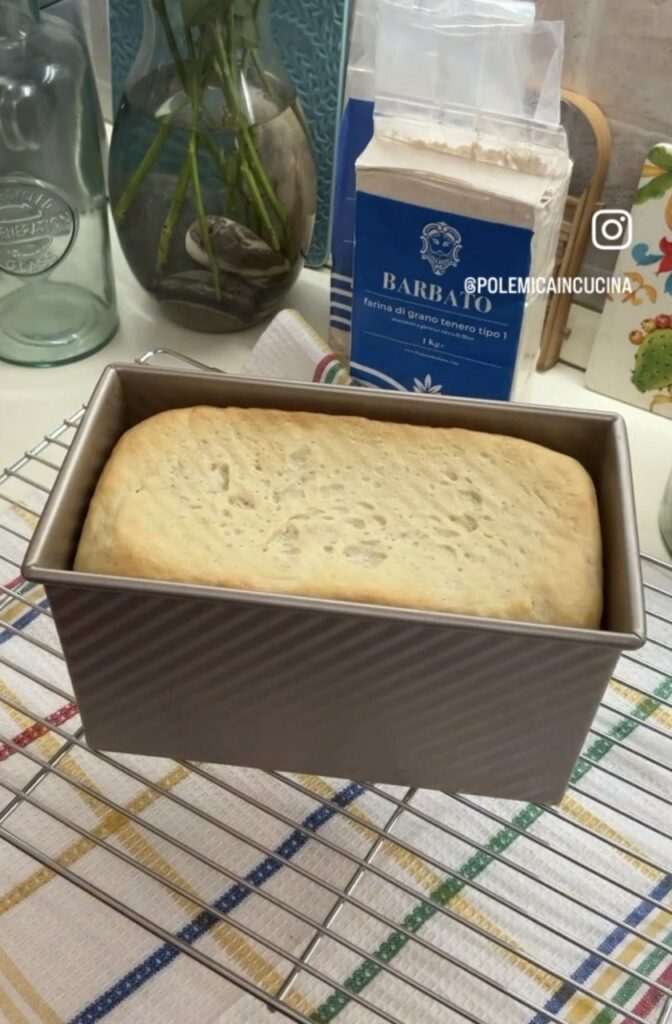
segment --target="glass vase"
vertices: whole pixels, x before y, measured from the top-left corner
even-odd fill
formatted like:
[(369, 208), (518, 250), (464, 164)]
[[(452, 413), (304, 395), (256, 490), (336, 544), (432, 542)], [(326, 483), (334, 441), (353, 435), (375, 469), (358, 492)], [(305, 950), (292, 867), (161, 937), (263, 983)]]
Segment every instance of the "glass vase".
[(266, 0), (144, 0), (144, 35), (115, 122), (110, 154), (110, 189), (114, 217), (123, 251), (138, 281), (156, 297), (169, 318), (198, 331), (228, 332), (247, 327), (277, 312), (299, 272), (312, 235), (316, 201), (315, 165), (306, 127), (294, 90), (272, 44)]

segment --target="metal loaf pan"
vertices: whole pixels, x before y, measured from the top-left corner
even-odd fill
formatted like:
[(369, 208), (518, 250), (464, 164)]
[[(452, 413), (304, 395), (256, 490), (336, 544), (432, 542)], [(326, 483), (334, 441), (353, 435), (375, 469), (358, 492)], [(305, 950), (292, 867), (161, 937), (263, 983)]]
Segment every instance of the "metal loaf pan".
[[(116, 365), (103, 373), (25, 557), (24, 577), (45, 584), (90, 743), (100, 749), (323, 774), (533, 801), (559, 801), (620, 651), (640, 647), (644, 637), (644, 611), (627, 439), (619, 416), (501, 403), (457, 400)], [(173, 583), (82, 574), (71, 570), (82, 524), (101, 469), (123, 431), (159, 411), (198, 404), (251, 406), (363, 415), (369, 418), (438, 426), (456, 426), (517, 436), (574, 456), (586, 466), (597, 487), (605, 549), (605, 611), (602, 630), (586, 630)]]

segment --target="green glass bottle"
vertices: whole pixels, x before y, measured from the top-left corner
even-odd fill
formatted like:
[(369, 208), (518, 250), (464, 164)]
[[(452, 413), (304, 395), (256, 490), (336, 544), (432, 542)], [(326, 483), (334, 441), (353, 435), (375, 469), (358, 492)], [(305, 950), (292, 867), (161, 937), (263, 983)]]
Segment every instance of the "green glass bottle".
[(111, 338), (117, 326), (116, 300), (111, 261), (104, 174), (101, 150), (102, 124), (88, 53), (77, 32), (59, 18), (40, 13), (38, 0), (0, 0), (0, 360), (26, 365), (49, 366), (77, 360), (104, 346)]

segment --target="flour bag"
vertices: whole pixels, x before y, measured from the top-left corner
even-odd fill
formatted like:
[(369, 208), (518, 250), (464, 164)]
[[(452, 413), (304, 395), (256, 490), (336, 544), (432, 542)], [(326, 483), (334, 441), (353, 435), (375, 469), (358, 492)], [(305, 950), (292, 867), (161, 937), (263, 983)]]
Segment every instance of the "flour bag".
[(383, 1), (379, 12), (376, 54), (376, 89), (373, 137), (356, 163), (356, 236), (352, 309), (351, 374), (363, 384), (394, 389), (481, 398), (522, 400), (526, 397), (538, 352), (546, 304), (542, 288), (526, 295), (530, 280), (552, 275), (571, 171), (565, 133), (559, 125), (562, 23), (439, 25), (435, 15)]
[[(353, 0), (350, 36), (342, 113), (337, 150), (332, 223), (332, 261), (330, 327), (331, 347), (344, 359), (348, 359), (350, 346), (355, 218), (355, 163), (373, 136), (375, 81), (376, 25), (381, 0)], [(441, 25), (479, 23), (495, 24), (510, 23), (528, 23), (534, 20), (534, 3), (527, 0), (397, 0), (401, 6), (423, 11)]]

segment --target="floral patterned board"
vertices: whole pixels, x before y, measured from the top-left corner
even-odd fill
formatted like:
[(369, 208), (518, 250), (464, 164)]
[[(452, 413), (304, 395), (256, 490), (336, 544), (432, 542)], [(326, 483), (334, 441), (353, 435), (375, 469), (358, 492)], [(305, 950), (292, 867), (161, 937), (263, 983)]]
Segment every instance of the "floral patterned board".
[[(344, 19), (347, 15), (348, 0), (270, 0), (273, 30), (286, 69), (295, 85), (308, 121), (318, 169), (318, 203), (314, 237), (308, 260), (310, 266), (324, 265), (328, 254), (330, 214), (335, 141), (339, 106)], [(109, 0), (113, 87), (115, 108), (122, 94), (126, 78), (137, 52), (142, 33), (142, 3), (138, 0)]]
[(587, 387), (672, 419), (672, 142), (656, 144), (647, 154), (632, 214), (632, 240), (619, 256), (615, 274), (630, 281), (631, 292), (612, 296), (606, 304), (585, 377)]

